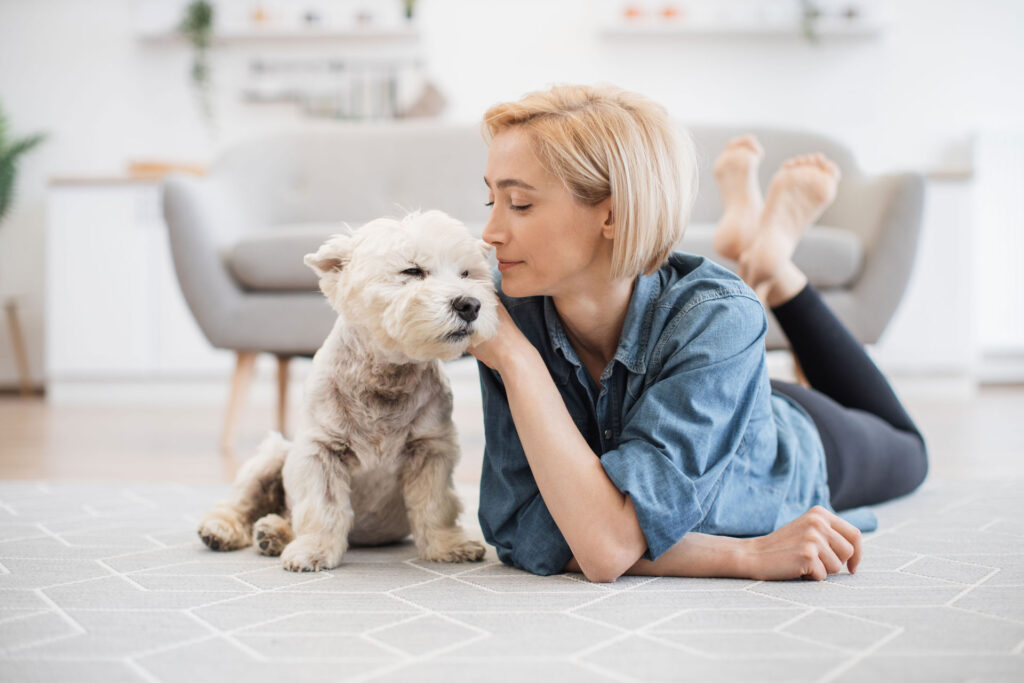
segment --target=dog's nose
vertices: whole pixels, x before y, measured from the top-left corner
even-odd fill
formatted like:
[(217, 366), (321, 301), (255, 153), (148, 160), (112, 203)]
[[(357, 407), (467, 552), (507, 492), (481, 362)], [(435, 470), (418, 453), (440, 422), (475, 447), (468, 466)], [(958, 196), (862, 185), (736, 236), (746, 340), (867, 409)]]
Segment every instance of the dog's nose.
[(477, 317), (481, 304), (478, 299), (470, 297), (458, 297), (452, 301), (452, 307), (459, 317), (467, 322), (473, 322)]

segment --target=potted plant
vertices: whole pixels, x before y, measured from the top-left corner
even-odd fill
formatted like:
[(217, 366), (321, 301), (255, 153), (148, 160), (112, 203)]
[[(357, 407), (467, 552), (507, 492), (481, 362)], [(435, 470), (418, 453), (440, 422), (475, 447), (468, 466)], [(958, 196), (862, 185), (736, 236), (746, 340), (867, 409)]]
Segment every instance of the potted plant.
[[(10, 137), (7, 119), (0, 105), (0, 227), (13, 204), (17, 167), (20, 158), (43, 141), (46, 136), (40, 133), (17, 139)], [(12, 298), (2, 302), (11, 336), (13, 349), (18, 368), (22, 395), (26, 396), (32, 394), (32, 388), (25, 347), (18, 318), (16, 301)]]
[(203, 114), (212, 124), (213, 118), (212, 103), (210, 89), (210, 69), (208, 59), (208, 50), (212, 42), (214, 17), (214, 9), (211, 3), (206, 0), (194, 0), (185, 8), (185, 12), (178, 29), (193, 46), (193, 59), (191, 71), (192, 82), (195, 87)]

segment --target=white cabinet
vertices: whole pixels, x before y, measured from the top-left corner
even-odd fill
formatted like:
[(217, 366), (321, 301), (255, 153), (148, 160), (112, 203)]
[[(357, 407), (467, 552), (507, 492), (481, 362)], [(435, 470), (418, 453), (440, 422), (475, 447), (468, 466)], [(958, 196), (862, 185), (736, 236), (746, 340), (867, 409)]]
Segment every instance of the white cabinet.
[(905, 375), (933, 375), (973, 382), (976, 347), (975, 331), (971, 323), (972, 297), (971, 256), (973, 234), (972, 217), (972, 182), (969, 176), (945, 178), (933, 176), (929, 178), (926, 190), (921, 232), (914, 266), (906, 292), (890, 324), (873, 350), (873, 356), (883, 369), (890, 373)]
[(48, 391), (58, 393), (67, 382), (225, 377), (231, 368), (232, 353), (213, 349), (197, 327), (181, 295), (173, 269), (166, 230), (160, 210), (160, 186), (155, 182), (130, 182), (122, 181), (79, 183), (69, 181), (53, 183), (48, 190), (46, 206), (46, 370)]

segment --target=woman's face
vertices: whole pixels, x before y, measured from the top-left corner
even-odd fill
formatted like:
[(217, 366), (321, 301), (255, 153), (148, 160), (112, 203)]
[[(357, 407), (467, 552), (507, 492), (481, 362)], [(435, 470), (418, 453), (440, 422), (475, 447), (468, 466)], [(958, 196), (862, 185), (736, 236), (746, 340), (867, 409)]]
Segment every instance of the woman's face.
[(610, 221), (610, 198), (595, 206), (587, 206), (577, 201), (561, 181), (549, 172), (537, 158), (529, 135), (517, 127), (510, 127), (492, 138), (485, 177), (492, 206), (491, 215), (483, 233), (483, 239), (495, 247), (502, 276), (502, 290), (507, 296), (518, 297), (540, 295), (555, 296), (578, 293), (594, 281), (608, 280), (611, 260), (613, 226)]

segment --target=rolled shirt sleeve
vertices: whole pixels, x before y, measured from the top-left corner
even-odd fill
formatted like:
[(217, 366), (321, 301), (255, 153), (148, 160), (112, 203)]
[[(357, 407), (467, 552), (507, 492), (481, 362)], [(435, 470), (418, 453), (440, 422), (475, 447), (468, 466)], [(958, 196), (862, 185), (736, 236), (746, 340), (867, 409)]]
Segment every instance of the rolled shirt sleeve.
[(670, 333), (662, 336), (665, 343), (652, 356), (648, 383), (626, 413), (617, 446), (601, 455), (601, 465), (618, 490), (630, 496), (648, 546), (643, 558), (653, 561), (700, 523), (714, 501), (723, 476), (737, 453), (742, 451), (744, 433), (755, 407), (766, 405), (759, 393), (770, 391), (763, 358), (767, 321), (759, 301), (747, 296), (725, 295), (702, 301), (677, 313), (670, 324)]

